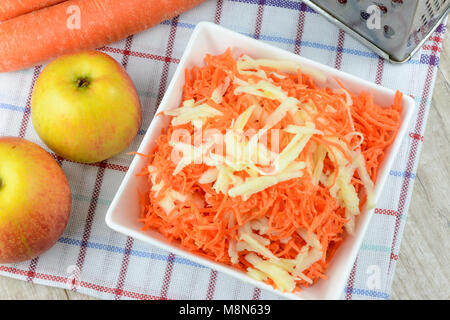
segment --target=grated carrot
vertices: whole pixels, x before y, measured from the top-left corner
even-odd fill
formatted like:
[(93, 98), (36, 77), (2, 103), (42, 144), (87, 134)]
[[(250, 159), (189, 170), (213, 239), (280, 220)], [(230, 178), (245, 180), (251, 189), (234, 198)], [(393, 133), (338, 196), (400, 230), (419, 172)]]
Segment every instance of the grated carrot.
[[(328, 133), (323, 136), (312, 136), (298, 158), (306, 161), (310, 150), (319, 144), (325, 145), (330, 153), (324, 160), (323, 172), (334, 173), (332, 185), (312, 184), (312, 175), (305, 170), (303, 176), (279, 183), (252, 195), (245, 201), (240, 197), (231, 197), (226, 194), (216, 192), (211, 183), (201, 184), (197, 181), (209, 167), (205, 164), (188, 164), (178, 175), (173, 175), (176, 165), (169, 161), (173, 148), (169, 143), (172, 132), (181, 127), (194, 134), (194, 125), (169, 126), (156, 141), (155, 149), (148, 155), (148, 164), (157, 169), (158, 177), (154, 182), (147, 167), (141, 174), (147, 177), (150, 187), (163, 181), (164, 186), (157, 195), (153, 190), (140, 197), (142, 210), (139, 221), (144, 224), (144, 228), (157, 230), (170, 240), (179, 241), (184, 248), (200, 256), (244, 270), (252, 266), (245, 258), (247, 250), (239, 251), (238, 263), (233, 264), (228, 252), (231, 241), (239, 240), (238, 229), (247, 223), (264, 217), (268, 218), (268, 232), (259, 235), (270, 240), (269, 250), (278, 258), (294, 259), (306, 242), (296, 231), (300, 228), (307, 230), (309, 238), (313, 232), (317, 237), (322, 247), (322, 257), (302, 273), (314, 282), (326, 278), (325, 273), (328, 265), (345, 234), (344, 226), (348, 221), (345, 210), (330, 192), (339, 174), (336, 150), (351, 164), (352, 158), (341, 145), (330, 140), (329, 136), (338, 137), (351, 150), (355, 140), (346, 141), (346, 135), (355, 131), (359, 132), (365, 137), (359, 147), (364, 158), (367, 172), (375, 184), (378, 169), (384, 158), (386, 149), (394, 140), (400, 125), (400, 114), (402, 107), (402, 94), (397, 92), (392, 107), (384, 108), (375, 104), (371, 95), (363, 92), (359, 95), (349, 93), (353, 105), (346, 105), (346, 94), (327, 88), (318, 88), (309, 74), (303, 74), (300, 69), (296, 74), (284, 73), (272, 67), (260, 67), (267, 74), (275, 73), (280, 76), (270, 75), (270, 81), (304, 104), (310, 101), (317, 107), (317, 113), (311, 115), (317, 129)], [(197, 66), (185, 71), (185, 83), (182, 100), (205, 101), (224, 115), (206, 119), (202, 130), (217, 129), (224, 133), (236, 118), (256, 102), (247, 94), (233, 94), (238, 84), (231, 82), (220, 104), (211, 100), (212, 93), (230, 76), (249, 82), (261, 81), (260, 76), (240, 74), (231, 51), (227, 50), (224, 54), (214, 56), (206, 54), (204, 67)], [(203, 207), (191, 199), (176, 205), (168, 215), (159, 204), (168, 189), (195, 196), (205, 201)], [(262, 96), (258, 102), (263, 110), (270, 114), (281, 104), (277, 101)], [(365, 200), (359, 173), (355, 172), (351, 183), (360, 197), (361, 208)], [(262, 115), (252, 116), (244, 128), (260, 130), (264, 127)], [(292, 134), (280, 130), (280, 151), (284, 148), (292, 138)], [(284, 128), (293, 121), (290, 114), (273, 128)], [(298, 278), (296, 290), (311, 285), (306, 281)], [(240, 172), (235, 174), (247, 179), (247, 172)], [(266, 282), (276, 286), (269, 278)]]

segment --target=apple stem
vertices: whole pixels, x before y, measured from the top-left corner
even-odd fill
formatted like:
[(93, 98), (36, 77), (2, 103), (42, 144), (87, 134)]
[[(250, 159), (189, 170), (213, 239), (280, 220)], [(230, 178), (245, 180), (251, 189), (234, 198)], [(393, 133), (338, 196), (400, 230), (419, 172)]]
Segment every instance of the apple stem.
[(86, 78), (80, 78), (78, 79), (77, 80), (77, 84), (78, 88), (86, 88), (88, 87), (90, 83), (88, 79)]

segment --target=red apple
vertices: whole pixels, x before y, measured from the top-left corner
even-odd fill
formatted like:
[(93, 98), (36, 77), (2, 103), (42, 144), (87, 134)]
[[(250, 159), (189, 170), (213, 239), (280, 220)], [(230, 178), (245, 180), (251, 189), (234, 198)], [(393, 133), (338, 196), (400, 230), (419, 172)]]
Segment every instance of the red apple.
[(89, 51), (62, 56), (51, 62), (42, 72), (36, 82), (31, 101), (31, 112), (33, 125), (38, 134), (48, 147), (61, 156), (72, 161), (87, 163), (98, 162), (116, 155), (124, 150), (136, 136), (141, 125), (141, 104), (135, 86), (123, 67), (108, 55), (97, 51)]
[(71, 192), (66, 176), (56, 161), (43, 149), (37, 145), (24, 139), (11, 137), (0, 137), (0, 263), (13, 263), (32, 259), (52, 247), (65, 229), (71, 211)]

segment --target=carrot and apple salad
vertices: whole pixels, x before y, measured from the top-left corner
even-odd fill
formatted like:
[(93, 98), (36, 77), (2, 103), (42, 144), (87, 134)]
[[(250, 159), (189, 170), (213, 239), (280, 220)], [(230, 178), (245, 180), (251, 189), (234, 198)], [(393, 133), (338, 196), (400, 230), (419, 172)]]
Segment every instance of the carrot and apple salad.
[(168, 117), (170, 123), (157, 140), (154, 150), (148, 155), (148, 165), (141, 174), (148, 178), (150, 191), (141, 197), (141, 221), (146, 229), (157, 230), (170, 240), (179, 241), (184, 248), (196, 254), (244, 270), (250, 277), (270, 284), (281, 291), (294, 292), (323, 278), (329, 262), (346, 233), (353, 234), (355, 226), (355, 218), (366, 204), (367, 209), (374, 206), (374, 183), (386, 149), (394, 140), (400, 125), (400, 114), (402, 107), (402, 94), (398, 91), (392, 105), (387, 108), (376, 105), (369, 94), (354, 95), (340, 85), (338, 89), (323, 88), (326, 79), (322, 74), (293, 62), (251, 58), (245, 54), (235, 58), (229, 49), (222, 55), (204, 57), (205, 66), (186, 69), (182, 103), (179, 108), (157, 114)]

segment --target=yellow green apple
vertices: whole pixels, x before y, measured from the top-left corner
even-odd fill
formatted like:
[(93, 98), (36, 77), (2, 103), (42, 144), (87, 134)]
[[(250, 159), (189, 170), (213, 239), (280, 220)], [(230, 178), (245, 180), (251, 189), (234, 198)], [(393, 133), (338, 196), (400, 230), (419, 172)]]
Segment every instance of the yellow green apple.
[(13, 263), (32, 259), (52, 247), (65, 229), (71, 211), (71, 192), (66, 176), (56, 161), (41, 147), (24, 139), (11, 137), (0, 137), (0, 263)]
[(92, 163), (102, 161), (120, 153), (130, 144), (137, 134), (141, 125), (142, 116), (140, 100), (133, 82), (123, 67), (107, 54), (97, 51), (87, 51), (59, 57), (46, 66), (36, 81), (31, 100), (31, 114), (34, 127), (40, 137), (49, 148), (59, 155), (69, 160), (84, 163)]

